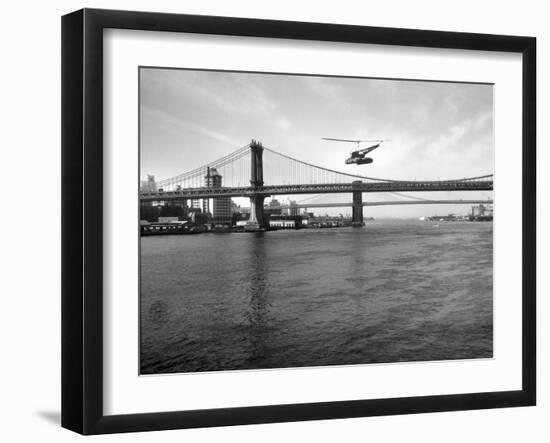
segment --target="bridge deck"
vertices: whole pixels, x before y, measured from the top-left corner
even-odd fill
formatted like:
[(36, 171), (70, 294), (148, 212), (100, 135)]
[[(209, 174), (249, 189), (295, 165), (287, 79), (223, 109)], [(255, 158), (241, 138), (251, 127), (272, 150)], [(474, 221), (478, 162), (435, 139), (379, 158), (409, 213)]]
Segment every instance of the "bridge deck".
[[(487, 199), (483, 200), (479, 199), (459, 199), (457, 200), (414, 200), (392, 201), (375, 201), (363, 202), (361, 206), (390, 206), (413, 205), (434, 205), (477, 204), (493, 204), (493, 199)], [(264, 206), (264, 209), (291, 209), (295, 208), (299, 209), (330, 208), (335, 207), (339, 208), (344, 207), (352, 207), (355, 205), (351, 202), (347, 202), (343, 203), (301, 203), (290, 205), (270, 205)]]
[(140, 192), (140, 200), (144, 202), (151, 201), (164, 201), (203, 198), (228, 197), (250, 197), (258, 195), (268, 196), (275, 195), (306, 194), (341, 193), (351, 193), (355, 191), (366, 192), (414, 192), (437, 191), (493, 191), (493, 180), (480, 180), (478, 181), (440, 181), (398, 182), (400, 181), (339, 184), (291, 185), (284, 185), (264, 186), (256, 188), (248, 187), (189, 188), (171, 191), (145, 192)]

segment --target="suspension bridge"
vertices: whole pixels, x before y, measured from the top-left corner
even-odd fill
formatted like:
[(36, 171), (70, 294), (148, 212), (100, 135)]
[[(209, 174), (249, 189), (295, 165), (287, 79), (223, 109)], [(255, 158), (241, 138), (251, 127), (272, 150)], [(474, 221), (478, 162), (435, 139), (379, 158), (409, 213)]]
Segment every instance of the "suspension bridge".
[[(339, 206), (352, 206), (352, 220), (355, 225), (363, 225), (363, 206), (373, 205), (376, 203), (363, 203), (363, 193), (384, 192), (391, 193), (429, 191), (493, 191), (493, 174), (449, 180), (425, 181), (416, 181), (378, 178), (337, 171), (296, 159), (264, 146), (253, 139), (249, 144), (217, 160), (188, 172), (158, 182), (157, 189), (140, 191), (140, 203), (167, 202), (183, 202), (201, 199), (214, 199), (214, 217), (217, 208), (227, 208), (223, 203), (229, 201), (230, 197), (250, 197), (250, 216), (248, 227), (252, 230), (260, 228), (266, 224), (264, 217), (264, 198), (275, 195), (348, 193), (353, 195), (352, 203), (336, 203), (324, 204), (324, 207)], [(400, 204), (438, 204), (465, 202), (482, 202), (478, 200), (431, 200), (416, 198), (416, 203), (406, 202)], [(390, 202), (378, 202), (388, 204), (399, 204)], [(302, 207), (317, 207), (312, 204)]]

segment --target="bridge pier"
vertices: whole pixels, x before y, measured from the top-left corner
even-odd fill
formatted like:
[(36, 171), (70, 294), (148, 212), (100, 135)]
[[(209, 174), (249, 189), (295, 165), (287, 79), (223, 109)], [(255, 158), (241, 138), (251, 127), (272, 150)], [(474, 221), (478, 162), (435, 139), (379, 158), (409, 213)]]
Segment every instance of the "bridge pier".
[[(352, 196), (353, 194), (352, 213), (352, 227), (360, 227), (364, 226), (363, 210), (362, 191), (353, 191)], [(360, 187), (362, 183), (361, 181), (353, 181), (352, 184), (352, 189), (355, 187)]]
[(250, 217), (248, 221), (245, 226), (245, 230), (250, 231), (255, 231), (260, 230), (265, 227), (264, 224), (265, 224), (263, 208), (264, 206), (264, 196), (260, 195), (255, 195), (257, 196), (250, 197)]

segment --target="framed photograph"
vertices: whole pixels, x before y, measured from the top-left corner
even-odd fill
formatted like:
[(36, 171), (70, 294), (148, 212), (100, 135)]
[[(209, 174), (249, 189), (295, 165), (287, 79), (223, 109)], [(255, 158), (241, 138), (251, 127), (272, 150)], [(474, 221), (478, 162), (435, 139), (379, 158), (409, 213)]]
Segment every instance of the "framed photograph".
[(93, 434), (536, 405), (536, 247), (535, 78), (536, 43), (535, 38), (236, 18), (84, 9), (62, 17), (62, 241), (62, 426), (83, 434)]

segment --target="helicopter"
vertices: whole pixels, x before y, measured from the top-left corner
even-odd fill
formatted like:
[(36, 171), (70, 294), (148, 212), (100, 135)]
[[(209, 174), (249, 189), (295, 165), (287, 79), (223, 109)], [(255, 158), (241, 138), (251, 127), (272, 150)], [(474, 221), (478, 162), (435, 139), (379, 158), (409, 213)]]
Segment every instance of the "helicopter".
[[(373, 159), (369, 157), (366, 157), (367, 154), (374, 150), (378, 148), (382, 143), (390, 140), (381, 139), (371, 140), (355, 140), (347, 139), (327, 138), (323, 138), (323, 140), (330, 141), (342, 142), (355, 143), (358, 150), (351, 152), (350, 157), (345, 160), (345, 164), (355, 164), (360, 165), (373, 163)], [(375, 144), (365, 148), (360, 148), (360, 144), (368, 142)]]

